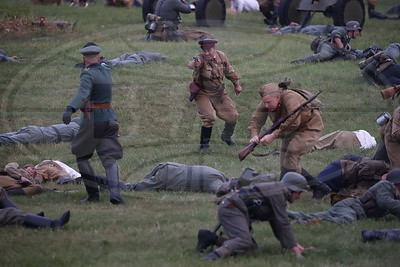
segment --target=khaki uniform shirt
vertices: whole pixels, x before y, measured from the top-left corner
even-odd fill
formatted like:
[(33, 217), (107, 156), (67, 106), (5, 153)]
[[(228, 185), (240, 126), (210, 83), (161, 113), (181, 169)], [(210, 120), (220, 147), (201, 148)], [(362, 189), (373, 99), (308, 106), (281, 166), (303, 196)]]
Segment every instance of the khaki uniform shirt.
[[(280, 100), (281, 105), (278, 111), (274, 112), (268, 112), (261, 100), (251, 119), (248, 128), (252, 137), (258, 135), (269, 116), (274, 123), (280, 118), (285, 116), (306, 101), (304, 97), (292, 90), (283, 90)], [(282, 123), (278, 129), (274, 131), (278, 138), (283, 138), (299, 131), (309, 130), (322, 131), (324, 127), (320, 113), (320, 111), (315, 109), (311, 110), (311, 104), (308, 105), (289, 118), (283, 123)]]
[(235, 87), (239, 85), (239, 75), (235, 72), (233, 68), (230, 64), (226, 56), (223, 52), (216, 50), (216, 57), (210, 60), (206, 60), (202, 54), (196, 55), (201, 63), (200, 67), (195, 69), (193, 73), (193, 81), (198, 84), (199, 84), (208, 95), (220, 95), (224, 90), (224, 86), (223, 82), (224, 76), (232, 82)]

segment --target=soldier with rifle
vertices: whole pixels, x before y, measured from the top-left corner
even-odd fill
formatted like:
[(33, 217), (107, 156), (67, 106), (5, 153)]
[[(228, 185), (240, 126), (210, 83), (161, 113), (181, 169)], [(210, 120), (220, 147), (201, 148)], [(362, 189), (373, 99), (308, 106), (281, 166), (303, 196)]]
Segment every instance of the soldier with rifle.
[[(331, 191), (328, 186), (318, 181), (310, 174), (305, 169), (300, 166), (300, 160), (301, 156), (309, 152), (318, 140), (321, 135), (324, 126), (319, 109), (322, 105), (320, 101), (316, 99), (302, 107), (311, 94), (309, 91), (289, 87), (291, 80), (287, 78), (280, 83), (269, 83), (264, 85), (259, 89), (259, 93), (262, 99), (251, 119), (248, 128), (251, 135), (250, 143), (267, 146), (277, 139), (281, 139), (280, 158), (281, 178), (288, 172), (296, 172), (304, 176), (313, 191), (313, 198), (317, 198), (321, 194), (327, 194)], [(272, 131), (263, 136), (258, 136), (261, 129), (269, 116), (273, 122), (279, 122)], [(285, 120), (280, 120), (285, 117)], [(240, 153), (239, 158), (241, 159)]]

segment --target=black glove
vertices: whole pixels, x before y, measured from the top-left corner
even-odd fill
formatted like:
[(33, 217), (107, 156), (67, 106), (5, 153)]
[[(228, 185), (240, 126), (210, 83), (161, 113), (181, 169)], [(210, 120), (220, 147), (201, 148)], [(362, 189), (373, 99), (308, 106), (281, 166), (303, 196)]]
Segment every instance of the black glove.
[(62, 118), (63, 123), (68, 125), (71, 121), (71, 116), (75, 111), (75, 109), (73, 107), (69, 106), (67, 106)]

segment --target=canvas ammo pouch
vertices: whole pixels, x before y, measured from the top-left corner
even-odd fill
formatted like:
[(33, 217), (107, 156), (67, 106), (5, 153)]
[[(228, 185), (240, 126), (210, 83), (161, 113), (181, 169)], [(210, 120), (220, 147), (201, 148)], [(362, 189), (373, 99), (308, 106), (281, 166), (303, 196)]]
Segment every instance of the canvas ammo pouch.
[(310, 48), (314, 53), (315, 54), (317, 53), (317, 49), (323, 39), (321, 36), (317, 36), (316, 38), (312, 40), (310, 44)]
[(247, 208), (249, 216), (252, 221), (267, 221), (270, 216), (271, 211), (265, 199), (259, 189), (255, 184), (251, 186), (242, 187), (238, 193), (239, 198), (243, 201)]

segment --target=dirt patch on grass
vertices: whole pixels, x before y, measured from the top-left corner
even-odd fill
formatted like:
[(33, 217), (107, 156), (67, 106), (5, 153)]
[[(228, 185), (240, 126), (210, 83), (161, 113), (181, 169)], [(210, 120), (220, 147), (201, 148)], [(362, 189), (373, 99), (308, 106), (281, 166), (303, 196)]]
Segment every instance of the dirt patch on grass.
[(15, 18), (0, 19), (0, 39), (27, 39), (34, 38), (53, 37), (67, 34), (68, 35), (74, 35), (74, 31), (75, 23), (71, 23), (66, 21), (58, 20), (60, 21), (46, 21), (45, 17), (37, 20), (26, 18), (21, 18), (13, 17)]

